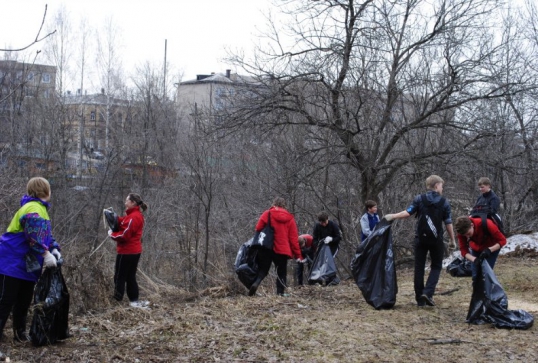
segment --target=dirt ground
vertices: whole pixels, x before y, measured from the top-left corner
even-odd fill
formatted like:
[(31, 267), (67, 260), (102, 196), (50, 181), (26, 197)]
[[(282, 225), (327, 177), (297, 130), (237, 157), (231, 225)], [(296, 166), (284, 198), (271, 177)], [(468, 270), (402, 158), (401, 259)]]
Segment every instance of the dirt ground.
[[(83, 316), (72, 316), (70, 322), (71, 338), (52, 346), (42, 347), (22, 346), (11, 343), (11, 328), (6, 327), (3, 350), (8, 353), (12, 362), (435, 362), (538, 362), (538, 334), (535, 326), (525, 331), (497, 329), (489, 325), (470, 325), (465, 322), (471, 295), (471, 278), (455, 278), (443, 271), (435, 298), (437, 306), (418, 308), (414, 301), (411, 269), (399, 268), (398, 273), (398, 292), (395, 308), (378, 312), (365, 302), (359, 290), (352, 280), (343, 281), (340, 285), (331, 287), (309, 286), (300, 289), (290, 288), (291, 297), (276, 297), (273, 290), (274, 277), (269, 276), (260, 287), (258, 296), (249, 298), (244, 287), (234, 285), (209, 289), (193, 295), (168, 288), (148, 297), (152, 303), (151, 309), (146, 310), (130, 308), (123, 304), (112, 304), (108, 307)], [(508, 297), (509, 309), (524, 309), (536, 316), (538, 312), (538, 262), (536, 258), (522, 257), (518, 258), (501, 256), (494, 270)]]

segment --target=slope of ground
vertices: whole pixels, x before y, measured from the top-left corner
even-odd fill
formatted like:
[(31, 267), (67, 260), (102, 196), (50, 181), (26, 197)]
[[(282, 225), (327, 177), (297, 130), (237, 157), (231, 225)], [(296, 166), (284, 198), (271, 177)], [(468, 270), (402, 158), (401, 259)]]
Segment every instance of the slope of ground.
[[(44, 347), (21, 346), (11, 343), (11, 329), (6, 328), (6, 342), (1, 346), (7, 349), (12, 362), (434, 362), (529, 362), (538, 361), (536, 326), (524, 331), (496, 329), (489, 325), (468, 325), (465, 321), (471, 294), (471, 278), (455, 278), (443, 272), (435, 297), (436, 307), (418, 308), (414, 302), (411, 270), (401, 268), (398, 272), (398, 293), (396, 306), (391, 310), (377, 311), (367, 304), (353, 281), (349, 279), (334, 287), (309, 286), (289, 289), (290, 297), (276, 297), (273, 290), (274, 276), (269, 276), (260, 287), (258, 296), (250, 298), (246, 296), (246, 290), (236, 286), (209, 289), (196, 295), (188, 295), (169, 288), (149, 297), (153, 304), (149, 310), (136, 309), (117, 304), (83, 316), (72, 316), (70, 322), (72, 337), (54, 346)], [(509, 309), (524, 309), (535, 315), (538, 311), (537, 289), (538, 263), (535, 258), (500, 256), (495, 271), (508, 296)]]

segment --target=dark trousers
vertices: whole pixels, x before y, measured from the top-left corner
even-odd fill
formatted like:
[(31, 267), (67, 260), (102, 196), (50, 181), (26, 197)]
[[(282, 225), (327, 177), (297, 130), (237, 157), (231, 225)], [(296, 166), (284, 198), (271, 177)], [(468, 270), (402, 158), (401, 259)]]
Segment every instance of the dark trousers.
[(297, 274), (297, 281), (298, 285), (304, 285), (304, 281), (305, 265), (307, 266), (307, 273), (309, 274), (311, 270), (312, 264), (312, 260), (308, 258), (308, 261), (304, 263), (297, 263), (297, 270), (296, 268)]
[(255, 282), (258, 287), (262, 280), (266, 277), (269, 272), (272, 263), (274, 263), (276, 269), (277, 275), (276, 284), (277, 294), (283, 294), (285, 290), (286, 286), (287, 270), (287, 261), (289, 258), (288, 256), (274, 253), (272, 250), (266, 250), (260, 249), (257, 256), (258, 265), (259, 267), (258, 276)]
[[(431, 298), (434, 294), (442, 269), (442, 262), (444, 254), (444, 244), (442, 240), (422, 239), (415, 237), (415, 257), (414, 284), (415, 296), (417, 300), (424, 294)], [(430, 272), (425, 285), (424, 283), (425, 271), (425, 267), (428, 253), (429, 253), (431, 262)]]
[(0, 274), (0, 339), (2, 336), (5, 325), (10, 313), (12, 312), (12, 316), (14, 336), (22, 337), (26, 331), (26, 326), (28, 311), (32, 301), (35, 282), (12, 277)]
[(122, 301), (125, 291), (125, 287), (127, 287), (127, 295), (130, 301), (137, 301), (139, 297), (139, 290), (136, 278), (137, 267), (140, 258), (140, 254), (118, 254), (116, 260), (115, 266), (114, 283), (115, 287), (114, 298), (119, 301)]

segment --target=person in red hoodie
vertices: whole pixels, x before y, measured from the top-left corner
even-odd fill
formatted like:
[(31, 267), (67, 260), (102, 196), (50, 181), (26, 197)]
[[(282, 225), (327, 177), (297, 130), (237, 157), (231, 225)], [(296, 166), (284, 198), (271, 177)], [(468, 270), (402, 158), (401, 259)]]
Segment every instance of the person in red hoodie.
[(130, 193), (125, 200), (125, 216), (118, 217), (118, 231), (114, 232), (109, 229), (108, 234), (117, 244), (117, 255), (115, 265), (114, 283), (115, 287), (114, 292), (114, 298), (118, 301), (122, 300), (126, 289), (131, 307), (146, 307), (150, 303), (146, 301), (139, 301), (139, 290), (136, 278), (137, 267), (142, 251), (142, 237), (144, 225), (144, 217), (141, 212), (146, 211), (147, 207), (138, 194)]
[(271, 224), (274, 230), (274, 237), (273, 250), (260, 249), (257, 256), (259, 269), (257, 278), (249, 290), (249, 296), (255, 295), (259, 286), (268, 273), (273, 262), (275, 266), (277, 274), (276, 286), (278, 295), (283, 296), (289, 296), (284, 293), (286, 287), (287, 269), (287, 260), (290, 258), (295, 258), (299, 261), (303, 261), (301, 251), (298, 242), (298, 232), (294, 216), (286, 210), (286, 202), (282, 197), (278, 197), (274, 200), (271, 208), (263, 212), (257, 223), (255, 230), (261, 232), (268, 222), (270, 212)]
[(460, 251), (462, 256), (473, 263), (472, 268), (471, 266), (473, 282), (476, 278), (477, 273), (476, 264), (482, 260), (486, 260), (492, 269), (493, 269), (501, 248), (506, 245), (507, 241), (504, 235), (492, 220), (486, 219), (487, 234), (485, 232), (481, 217), (473, 217), (463, 216), (456, 219), (455, 227), (459, 243)]

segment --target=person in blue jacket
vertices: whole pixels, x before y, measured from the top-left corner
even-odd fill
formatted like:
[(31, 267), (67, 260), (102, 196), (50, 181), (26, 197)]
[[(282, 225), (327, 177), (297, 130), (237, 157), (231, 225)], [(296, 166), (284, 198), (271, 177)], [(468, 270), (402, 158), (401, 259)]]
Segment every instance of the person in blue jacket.
[(361, 230), (361, 240), (364, 241), (371, 233), (380, 220), (377, 211), (378, 207), (376, 202), (372, 200), (366, 200), (365, 207), (366, 211), (360, 220)]
[[(49, 203), (51, 196), (50, 184), (45, 178), (35, 177), (30, 179), (27, 185), (27, 194), (23, 196), (20, 202), (20, 208), (13, 217), (6, 231), (0, 238), (0, 339), (2, 338), (4, 327), (9, 316), (12, 311), (13, 339), (20, 342), (30, 341), (26, 331), (26, 323), (28, 311), (33, 297), (34, 286), (41, 275), (42, 267), (56, 267), (56, 261), (61, 257), (60, 248), (52, 236), (50, 219), (48, 213)], [(0, 351), (0, 357), (4, 356)]]

